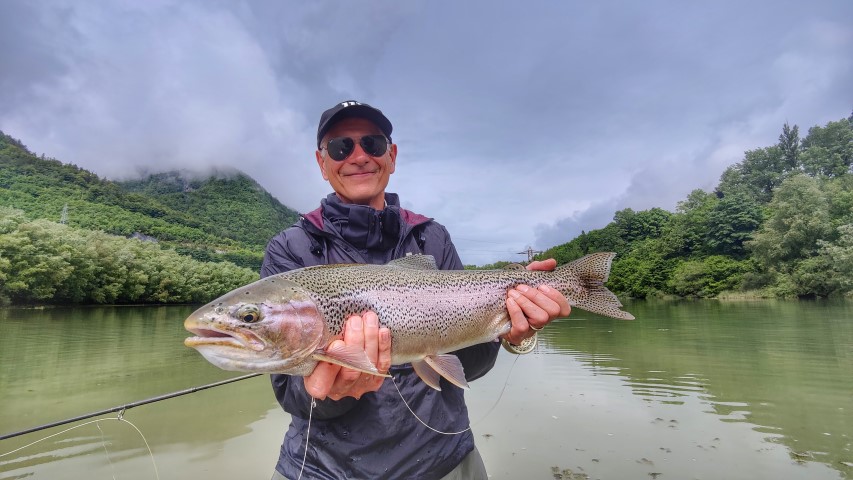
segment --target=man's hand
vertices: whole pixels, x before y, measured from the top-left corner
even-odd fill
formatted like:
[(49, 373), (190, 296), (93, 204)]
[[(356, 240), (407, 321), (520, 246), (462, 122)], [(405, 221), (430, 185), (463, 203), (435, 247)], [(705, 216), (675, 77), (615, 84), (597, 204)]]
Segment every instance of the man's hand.
[[(519, 285), (513, 289), (509, 290), (506, 305), (512, 324), (510, 332), (503, 337), (513, 345), (520, 345), (523, 340), (532, 336), (539, 330), (555, 319), (568, 316), (571, 310), (568, 300), (558, 291), (550, 287), (543, 285), (535, 289), (525, 285)], [(551, 271), (556, 268), (556, 260), (549, 259), (544, 261), (534, 261), (525, 268), (529, 270)]]
[[(348, 396), (358, 399), (365, 393), (379, 390), (385, 377), (373, 375), (326, 362), (319, 362), (312, 373), (304, 378), (304, 384), (307, 392), (313, 397), (321, 400), (327, 397), (337, 401)], [(377, 315), (373, 312), (368, 311), (360, 315), (354, 315), (347, 320), (343, 333), (343, 340), (333, 340), (332, 345), (336, 342), (342, 342), (349, 346), (363, 348), (371, 361), (381, 373), (388, 373), (391, 361), (391, 339), (390, 330), (385, 327), (380, 328)]]

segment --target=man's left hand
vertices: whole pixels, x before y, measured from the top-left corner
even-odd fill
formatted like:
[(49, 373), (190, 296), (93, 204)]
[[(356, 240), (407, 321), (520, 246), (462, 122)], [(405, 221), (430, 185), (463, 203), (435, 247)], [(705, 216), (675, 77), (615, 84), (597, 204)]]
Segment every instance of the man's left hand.
[[(525, 285), (519, 285), (513, 289), (509, 290), (506, 302), (507, 309), (512, 323), (510, 332), (503, 337), (513, 345), (520, 345), (523, 340), (535, 335), (536, 331), (544, 327), (555, 319), (568, 316), (571, 312), (571, 308), (566, 297), (556, 290), (545, 285), (535, 288)], [(531, 262), (526, 268), (530, 270), (549, 271), (555, 270), (557, 262), (553, 258), (548, 260)]]

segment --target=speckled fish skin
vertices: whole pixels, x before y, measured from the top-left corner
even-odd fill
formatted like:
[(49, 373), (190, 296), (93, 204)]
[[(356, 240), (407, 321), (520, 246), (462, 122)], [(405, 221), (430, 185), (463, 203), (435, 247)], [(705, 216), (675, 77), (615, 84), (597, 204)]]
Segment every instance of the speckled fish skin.
[(455, 356), (444, 354), (469, 346), (493, 340), (510, 331), (511, 324), (505, 303), (508, 289), (524, 283), (534, 288), (545, 284), (562, 292), (573, 307), (616, 318), (633, 319), (631, 314), (620, 309), (622, 303), (602, 285), (607, 279), (614, 253), (594, 253), (549, 272), (519, 269), (446, 271), (436, 269), (434, 259), (425, 255), (414, 255), (395, 260), (386, 265), (331, 265), (303, 268), (265, 278), (224, 295), (194, 312), (185, 322), (185, 328), (201, 336), (188, 338), (185, 344), (198, 350), (215, 365), (230, 370), (308, 375), (319, 360), (329, 361), (371, 373), (378, 373), (360, 351), (327, 351), (326, 347), (336, 338), (340, 338), (345, 320), (351, 316), (372, 310), (392, 334), (392, 364), (412, 363), (423, 368), (424, 360), (446, 378), (455, 376), (441, 367), (441, 358), (454, 363)]

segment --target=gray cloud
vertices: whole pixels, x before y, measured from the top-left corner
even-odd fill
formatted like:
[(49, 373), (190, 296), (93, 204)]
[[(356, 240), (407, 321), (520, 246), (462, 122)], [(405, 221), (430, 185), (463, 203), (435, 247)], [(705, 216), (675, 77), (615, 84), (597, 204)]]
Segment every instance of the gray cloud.
[(321, 111), (339, 100), (355, 98), (377, 105), (393, 120), (400, 154), (390, 189), (400, 192), (406, 206), (439, 219), (452, 232), (466, 264), (511, 259), (528, 244), (543, 249), (569, 240), (579, 232), (604, 226), (618, 208), (673, 208), (692, 188), (713, 188), (725, 167), (741, 159), (744, 151), (774, 143), (785, 120), (806, 128), (847, 116), (853, 104), (852, 5), (847, 1), (791, 2), (716, 2), (702, 5), (668, 2), (596, 4), (529, 2), (523, 7), (480, 1), (440, 7), (430, 2), (320, 2), (234, 1), (78, 2), (56, 1), (0, 3), (0, 127), (37, 151), (114, 178), (160, 169), (232, 166), (247, 172), (286, 204), (303, 211), (313, 208), (329, 189), (320, 178), (313, 157), (315, 125)]

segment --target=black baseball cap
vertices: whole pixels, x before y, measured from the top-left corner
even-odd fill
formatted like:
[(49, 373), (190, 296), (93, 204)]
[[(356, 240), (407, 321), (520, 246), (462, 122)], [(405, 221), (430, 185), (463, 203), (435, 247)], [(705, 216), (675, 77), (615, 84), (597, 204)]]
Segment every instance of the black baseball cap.
[(346, 118), (363, 118), (370, 121), (376, 125), (388, 139), (391, 143), (392, 124), (384, 114), (379, 110), (367, 104), (352, 100), (348, 100), (339, 103), (324, 112), (321, 116), (318, 128), (317, 137), (317, 148), (319, 149), (323, 137), (334, 124), (339, 121)]

